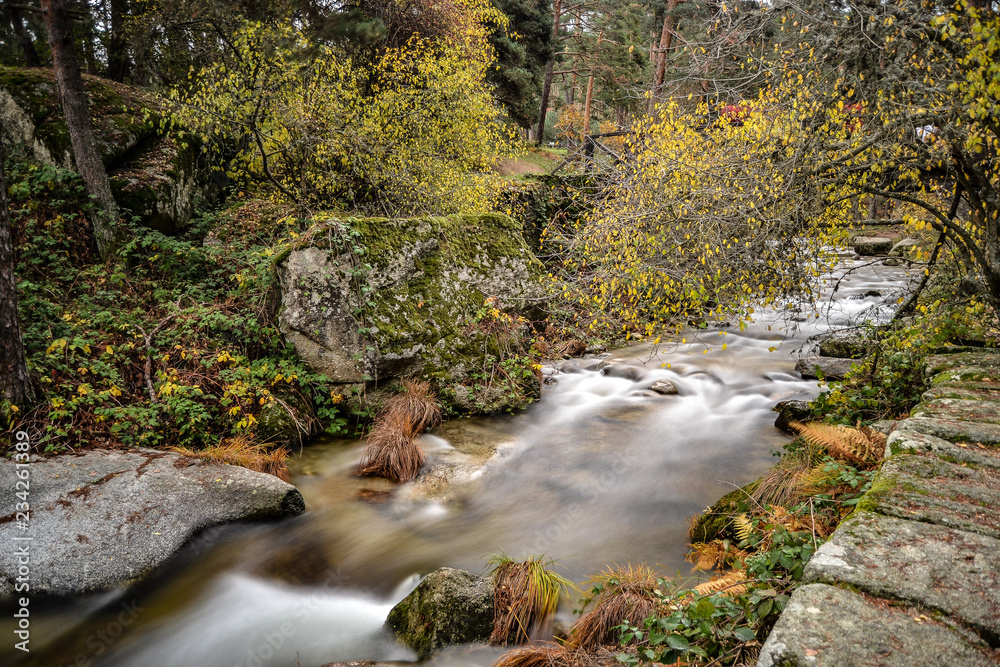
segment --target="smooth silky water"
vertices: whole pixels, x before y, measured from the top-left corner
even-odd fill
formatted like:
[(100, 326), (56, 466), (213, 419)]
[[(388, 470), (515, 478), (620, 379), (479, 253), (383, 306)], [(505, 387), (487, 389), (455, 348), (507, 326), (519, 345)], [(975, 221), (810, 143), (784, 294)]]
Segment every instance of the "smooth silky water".
[[(542, 400), (516, 416), (451, 420), (421, 439), (430, 463), (449, 462), (453, 471), (424, 482), (418, 495), (409, 484), (394, 490), (386, 481), (351, 477), (364, 443), (334, 439), (309, 445), (291, 461), (292, 482), (304, 493), (306, 514), (276, 523), (222, 527), (203, 534), (150, 580), (127, 590), (78, 599), (41, 601), (33, 614), (31, 665), (122, 665), (148, 667), (307, 667), (349, 659), (415, 660), (382, 626), (389, 610), (419, 582), (419, 576), (444, 565), (483, 573), (488, 556), (502, 551), (517, 558), (540, 553), (557, 560), (560, 572), (579, 583), (612, 563), (647, 562), (666, 575), (691, 573), (684, 561), (689, 518), (737, 486), (748, 483), (764, 472), (788, 437), (774, 428), (772, 407), (781, 400), (814, 398), (818, 383), (800, 379), (793, 366), (814, 335), (864, 319), (884, 319), (902, 294), (908, 278), (903, 270), (845, 262), (856, 271), (840, 281), (836, 294), (817, 308), (763, 312), (741, 332), (736, 326), (684, 332), (670, 343), (636, 345), (602, 357), (570, 360), (547, 367)], [(433, 665), (488, 665), (500, 654), (497, 649), (458, 649), (434, 659)], [(661, 396), (645, 390), (660, 378), (676, 385), (679, 395)], [(563, 605), (563, 620), (571, 621), (572, 600)], [(628, 367), (626, 378), (604, 374)]]

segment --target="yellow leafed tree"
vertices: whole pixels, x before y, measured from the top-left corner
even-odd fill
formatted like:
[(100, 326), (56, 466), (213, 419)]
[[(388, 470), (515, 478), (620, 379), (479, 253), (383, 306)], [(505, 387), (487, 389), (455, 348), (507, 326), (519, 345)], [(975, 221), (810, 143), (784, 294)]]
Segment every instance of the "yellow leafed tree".
[(493, 209), (502, 183), (491, 167), (514, 151), (514, 138), (499, 121), (499, 111), (485, 82), (486, 69), (494, 65), (483, 23), (497, 11), (475, 0), (454, 3), (464, 12), (455, 18), (454, 30), (432, 38), (415, 34), (405, 42), (353, 55), (342, 46), (312, 43), (295, 27), (246, 22), (232, 40), (230, 57), (195, 74), (188, 89), (174, 91), (183, 119), (218, 147), (238, 147), (237, 155), (228, 162), (228, 176), (238, 181), (265, 182), (287, 199), (303, 207), (348, 208), (388, 214), (483, 212)]

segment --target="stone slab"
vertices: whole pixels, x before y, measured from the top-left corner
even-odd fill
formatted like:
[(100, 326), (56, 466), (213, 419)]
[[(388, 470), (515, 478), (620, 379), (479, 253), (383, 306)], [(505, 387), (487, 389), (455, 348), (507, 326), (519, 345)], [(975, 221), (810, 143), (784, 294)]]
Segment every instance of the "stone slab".
[(928, 611), (907, 607), (895, 607), (882, 602), (874, 602), (856, 593), (829, 585), (813, 584), (797, 588), (761, 650), (758, 667), (819, 667), (830, 666), (939, 667), (946, 664), (977, 667), (997, 664), (998, 657), (974, 638), (967, 638), (932, 618)]
[(887, 449), (894, 454), (908, 451), (929, 452), (950, 461), (984, 467), (1000, 469), (1000, 450), (980, 444), (972, 444), (964, 442), (957, 443), (923, 432), (920, 423), (915, 420), (904, 420), (887, 438)]
[[(958, 380), (967, 375), (970, 376), (980, 374), (994, 377), (1000, 381), (1000, 352), (993, 350), (978, 350), (978, 351), (949, 354), (929, 355), (925, 362), (928, 375), (933, 376), (948, 373), (951, 380)], [(946, 381), (948, 378), (942, 378), (938, 381)]]
[[(30, 516), (24, 531), (18, 524), (13, 493), (6, 494), (0, 506), (0, 597), (14, 592), (15, 576), (26, 544), (30, 562), (30, 591), (66, 595), (113, 588), (135, 582), (172, 556), (197, 533), (212, 526), (235, 521), (274, 518), (300, 513), (305, 507), (298, 489), (274, 476), (234, 466), (211, 463), (173, 453), (150, 450), (90, 450), (80, 454), (64, 454), (28, 463)], [(17, 470), (13, 461), (0, 459), (0, 487), (14, 490)]]
[(915, 417), (941, 417), (954, 420), (988, 424), (1000, 424), (1000, 403), (987, 400), (943, 397), (923, 401), (911, 414)]
[(927, 453), (909, 453), (891, 457), (883, 466), (869, 493), (863, 498), (861, 508), (888, 516), (945, 526), (1000, 539), (1000, 473), (998, 469), (950, 462)]
[(1000, 447), (1000, 425), (985, 423), (971, 422), (960, 419), (936, 415), (931, 416), (919, 415), (906, 420), (905, 424), (909, 430), (917, 431), (953, 442), (972, 443), (978, 443), (993, 448)]
[(936, 385), (922, 395), (921, 400), (925, 402), (941, 398), (951, 398), (977, 400), (1000, 401), (1000, 383), (971, 381), (969, 382), (947, 382)]
[(867, 594), (922, 606), (949, 614), (992, 641), (1000, 640), (1000, 540), (951, 528), (858, 511), (842, 523), (829, 541), (822, 545), (806, 566), (802, 582), (847, 585)]

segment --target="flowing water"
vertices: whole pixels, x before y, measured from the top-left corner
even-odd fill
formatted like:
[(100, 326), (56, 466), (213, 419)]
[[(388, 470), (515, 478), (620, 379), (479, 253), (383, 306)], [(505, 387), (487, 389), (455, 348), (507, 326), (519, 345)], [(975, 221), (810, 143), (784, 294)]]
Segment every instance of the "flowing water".
[[(292, 463), (293, 481), (303, 493), (308, 510), (304, 515), (276, 523), (222, 527), (203, 534), (153, 578), (131, 589), (81, 599), (49, 601), (33, 618), (32, 665), (121, 665), (149, 667), (311, 666), (348, 659), (414, 660), (413, 653), (397, 644), (382, 625), (389, 610), (428, 572), (444, 565), (482, 572), (489, 554), (504, 552), (518, 558), (540, 553), (556, 559), (563, 574), (580, 583), (610, 563), (648, 562), (664, 574), (689, 573), (683, 561), (689, 518), (734, 488), (760, 476), (788, 437), (773, 427), (773, 405), (781, 400), (813, 398), (820, 389), (794, 372), (795, 358), (808, 348), (810, 337), (860, 319), (885, 317), (907, 283), (904, 271), (845, 262), (855, 271), (839, 282), (835, 298), (814, 309), (767, 311), (743, 330), (723, 326), (684, 333), (671, 343), (635, 345), (608, 355), (562, 362), (545, 369), (547, 381), (541, 401), (517, 416), (452, 420), (421, 439), (432, 465), (441, 464), (422, 484), (396, 489), (381, 481), (351, 477), (364, 445), (354, 440), (310, 444)], [(489, 665), (499, 653), (494, 649), (454, 650), (436, 658), (433, 665)], [(657, 379), (674, 383), (679, 394), (665, 397), (647, 389)], [(572, 604), (566, 604), (564, 618), (571, 621)]]

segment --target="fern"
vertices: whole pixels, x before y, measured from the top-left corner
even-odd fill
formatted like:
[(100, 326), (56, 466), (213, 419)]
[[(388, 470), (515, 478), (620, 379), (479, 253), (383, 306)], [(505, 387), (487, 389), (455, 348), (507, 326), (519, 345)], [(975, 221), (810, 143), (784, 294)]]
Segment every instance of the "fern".
[(885, 436), (866, 427), (854, 428), (843, 426), (835, 426), (819, 422), (813, 422), (806, 424), (795, 422), (790, 425), (809, 444), (824, 450), (835, 459), (862, 467), (869, 467), (881, 460), (885, 449)]
[(695, 586), (692, 590), (701, 595), (706, 595), (718, 592), (728, 596), (736, 596), (745, 592), (747, 579), (745, 573), (738, 571), (732, 571), (719, 577)]
[(735, 532), (739, 541), (747, 540), (753, 532), (754, 528), (753, 524), (747, 514), (741, 514), (733, 518), (734, 520)]

